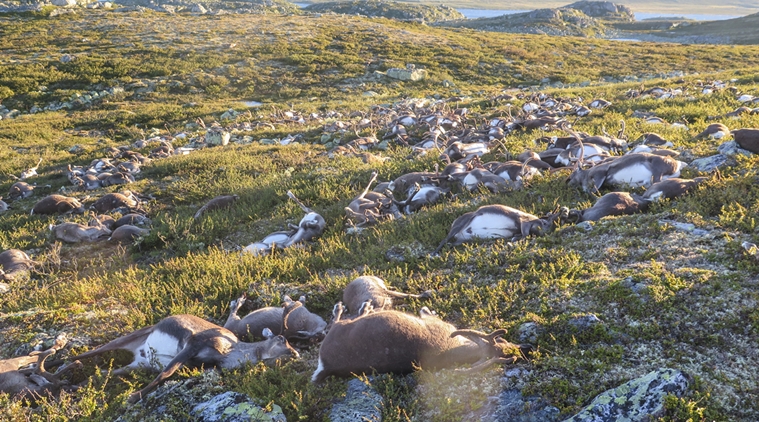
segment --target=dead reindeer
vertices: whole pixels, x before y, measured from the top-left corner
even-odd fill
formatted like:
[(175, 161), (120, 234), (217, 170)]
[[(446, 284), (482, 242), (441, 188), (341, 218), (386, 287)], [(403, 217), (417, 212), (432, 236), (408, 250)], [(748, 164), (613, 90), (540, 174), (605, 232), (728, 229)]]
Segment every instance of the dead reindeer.
[(730, 129), (722, 123), (715, 123), (711, 124), (700, 133), (693, 138), (695, 139), (721, 139), (727, 135), (731, 133)]
[(376, 192), (369, 192), (371, 185), (377, 179), (377, 172), (373, 172), (369, 183), (364, 191), (357, 197), (345, 208), (346, 216), (349, 220), (354, 219), (358, 222), (354, 224), (357, 227), (374, 224), (382, 220), (389, 219), (400, 219), (402, 216), (392, 197)]
[(239, 195), (221, 195), (212, 199), (200, 208), (195, 214), (193, 218), (197, 219), (207, 212), (215, 210), (229, 208), (239, 199)]
[(322, 216), (304, 205), (291, 191), (287, 192), (288, 197), (298, 204), (306, 214), (300, 221), (298, 225), (288, 224), (290, 230), (271, 233), (261, 241), (250, 244), (244, 248), (245, 252), (251, 253), (255, 256), (265, 255), (271, 252), (275, 247), (283, 248), (287, 248), (300, 243), (312, 240), (322, 234), (326, 227), (326, 222)]
[(111, 230), (102, 224), (91, 226), (87, 226), (72, 222), (67, 222), (56, 225), (50, 224), (49, 229), (57, 240), (61, 240), (68, 243), (92, 242), (105, 237), (111, 234)]
[(504, 205), (488, 205), (481, 207), (475, 211), (466, 213), (454, 220), (448, 234), (432, 254), (437, 255), (447, 243), (452, 242), (454, 246), (470, 241), (480, 239), (518, 239), (533, 235), (541, 235), (552, 229), (557, 220), (568, 216), (568, 210), (563, 208), (558, 212), (549, 214), (545, 217), (541, 218)]
[(229, 330), (192, 315), (185, 314), (167, 317), (154, 325), (140, 329), (110, 342), (92, 351), (73, 357), (74, 361), (89, 359), (114, 350), (125, 350), (133, 353), (133, 361), (124, 367), (111, 372), (115, 374), (121, 374), (142, 368), (148, 368), (161, 373), (149, 384), (129, 397), (129, 401), (135, 403), (166, 380), (182, 365), (229, 368), (233, 368), (249, 363), (286, 357), (298, 358), (299, 354), (289, 344), (283, 336), (276, 336), (268, 329), (264, 333), (266, 340), (253, 343), (242, 342)]
[(8, 193), (7, 198), (11, 200), (17, 200), (27, 198), (33, 195), (34, 185), (30, 185), (25, 182), (15, 182), (10, 188)]
[(524, 162), (517, 161), (495, 162), (485, 164), (485, 168), (494, 174), (501, 177), (507, 181), (520, 182), (527, 181), (539, 173), (538, 169), (529, 165), (533, 160), (529, 159)]
[(77, 188), (82, 191), (93, 190), (101, 188), (103, 186), (101, 181), (94, 175), (90, 174), (86, 174), (80, 177), (76, 177), (72, 178), (72, 183), (79, 187)]
[(124, 215), (114, 222), (112, 230), (125, 225), (140, 226), (148, 226), (152, 224), (151, 219), (141, 214), (135, 213), (130, 213), (125, 215)]
[(279, 333), (290, 341), (299, 340), (308, 341), (312, 339), (318, 339), (322, 337), (327, 324), (321, 317), (308, 311), (305, 306), (305, 296), (294, 302), (289, 296), (285, 295), (283, 299), (283, 307), (266, 307), (253, 311), (241, 319), (237, 313), (246, 301), (246, 294), (238, 299), (231, 302), (230, 307), (230, 314), (224, 326), (240, 338), (261, 338), (261, 333), (267, 329)]
[(644, 133), (639, 139), (641, 145), (664, 148), (673, 147), (674, 145), (673, 143), (667, 140), (660, 135), (656, 133), (652, 133)]
[(111, 216), (103, 214), (99, 215), (92, 213), (92, 217), (88, 222), (88, 227), (96, 227), (102, 225), (112, 231), (116, 228), (116, 221)]
[(0, 360), (0, 393), (5, 393), (15, 398), (32, 399), (58, 393), (66, 383), (60, 380), (61, 371), (54, 375), (46, 371), (45, 365), (47, 358), (53, 355), (59, 350), (66, 346), (67, 340), (63, 334), (56, 338), (55, 342), (51, 348), (43, 351), (33, 351), (27, 356), (6, 359)]
[(463, 177), (459, 176), (462, 187), (469, 191), (473, 191), (483, 186), (493, 193), (501, 193), (521, 189), (522, 185), (521, 181), (517, 182), (505, 179), (483, 168), (476, 168), (464, 174)]
[(128, 190), (129, 195), (125, 195), (124, 193), (110, 193), (105, 195), (96, 201), (90, 208), (102, 213), (106, 213), (118, 209), (135, 210), (139, 210), (140, 206), (139, 202)]
[(411, 191), (417, 186), (439, 186), (440, 175), (432, 172), (412, 172), (403, 175), (390, 182), (388, 186), (388, 189), (397, 195), (403, 195), (404, 197), (408, 197)]
[[(551, 165), (541, 159), (540, 155), (532, 151), (525, 151), (517, 156), (517, 160), (535, 169), (549, 170), (553, 168)], [(532, 173), (532, 170), (529, 171)]]
[(84, 167), (80, 166), (73, 166), (73, 168), (70, 164), (67, 166), (67, 170), (66, 174), (67, 178), (72, 185), (76, 185), (77, 183), (76, 178), (80, 178), (86, 174), (93, 174), (86, 172)]
[(612, 192), (604, 195), (597, 199), (593, 206), (584, 210), (570, 210), (567, 219), (576, 223), (587, 221), (596, 221), (608, 216), (612, 216), (629, 215), (645, 211), (649, 204), (649, 201), (641, 195), (624, 192)]
[(38, 162), (35, 166), (28, 169), (22, 172), (19, 178), (21, 180), (25, 180), (29, 178), (34, 177), (38, 175), (37, 170), (39, 166), (43, 160), (43, 158), (40, 158)]
[(490, 143), (479, 142), (466, 144), (461, 142), (452, 142), (446, 149), (444, 152), (445, 155), (449, 156), (451, 160), (457, 160), (471, 156), (477, 156), (479, 157), (489, 152), (491, 147)]
[[(584, 142), (581, 144), (575, 143), (562, 152), (555, 158), (555, 162), (560, 164), (563, 166), (568, 166), (572, 165), (574, 158), (581, 154), (588, 162), (599, 162), (605, 160), (611, 156), (607, 150), (595, 144), (585, 144)], [(580, 150), (581, 146), (583, 149), (582, 153)]]
[(709, 179), (706, 177), (698, 177), (694, 179), (690, 179), (672, 178), (655, 183), (650, 186), (643, 195), (643, 198), (649, 201), (657, 201), (663, 199), (673, 199), (682, 195), (695, 188), (699, 184)]
[(30, 258), (25, 252), (17, 249), (10, 249), (0, 253), (0, 274), (0, 280), (11, 281), (28, 273), (38, 263)]
[(115, 172), (101, 181), (102, 186), (106, 187), (114, 185), (118, 185), (129, 184), (135, 182), (135, 178), (132, 174), (123, 172)]
[(290, 228), (296, 232), (291, 234), (289, 239), (282, 247), (288, 247), (298, 243), (311, 240), (321, 235), (326, 227), (326, 222), (322, 216), (304, 205), (292, 192), (288, 190), (287, 194), (289, 198), (298, 204), (299, 206), (306, 214), (300, 221), (298, 225), (290, 225)]
[(743, 129), (738, 129), (731, 132), (736, 142), (740, 147), (749, 151), (756, 154), (759, 154), (759, 129), (749, 128), (741, 128)]
[(343, 291), (343, 298), (342, 302), (347, 306), (348, 310), (351, 314), (358, 314), (360, 309), (367, 301), (372, 305), (373, 309), (378, 309), (383, 310), (391, 308), (393, 299), (405, 299), (409, 298), (422, 299), (427, 299), (432, 297), (432, 291), (426, 291), (419, 295), (400, 293), (388, 289), (385, 283), (381, 278), (374, 276), (360, 276), (349, 283)]
[(85, 210), (82, 204), (76, 199), (72, 197), (67, 197), (62, 195), (54, 194), (46, 197), (37, 202), (33, 207), (31, 211), (32, 215), (36, 214), (40, 215), (61, 214), (70, 214), (68, 213), (82, 214)]
[(113, 231), (107, 241), (114, 241), (122, 244), (133, 243), (137, 239), (150, 233), (150, 230), (138, 227), (131, 225), (127, 224), (120, 226)]
[(280, 231), (269, 234), (265, 238), (258, 242), (251, 243), (244, 248), (242, 252), (250, 253), (256, 256), (264, 256), (269, 254), (273, 250), (289, 242), (292, 234), (292, 230)]
[[(588, 169), (582, 169), (584, 147), (567, 181), (570, 186), (580, 186), (586, 192), (597, 193), (601, 186), (605, 184), (612, 185), (625, 185), (635, 187), (643, 186), (647, 187), (656, 182), (679, 176), (681, 169), (687, 165), (670, 157), (647, 153), (624, 155), (593, 166)], [(582, 143), (578, 136), (578, 142)]]
[(416, 185), (408, 196), (405, 201), (394, 201), (400, 210), (406, 214), (409, 215), (427, 206), (432, 205), (438, 202), (446, 195), (450, 193), (450, 189), (436, 186), (422, 186)]
[(456, 327), (437, 318), (425, 306), (420, 313), (420, 317), (396, 311), (369, 312), (362, 316), (351, 320), (340, 320), (341, 312), (336, 312), (335, 321), (320, 347), (318, 366), (312, 377), (313, 382), (321, 382), (330, 376), (343, 377), (372, 372), (383, 373), (409, 373), (420, 367), (425, 370), (447, 368), (468, 364), (473, 364), (469, 371), (477, 371), (496, 363), (513, 363), (522, 355), (531, 350), (531, 346), (513, 344), (499, 338), (507, 332), (503, 329), (487, 334), (471, 330), (457, 330)]

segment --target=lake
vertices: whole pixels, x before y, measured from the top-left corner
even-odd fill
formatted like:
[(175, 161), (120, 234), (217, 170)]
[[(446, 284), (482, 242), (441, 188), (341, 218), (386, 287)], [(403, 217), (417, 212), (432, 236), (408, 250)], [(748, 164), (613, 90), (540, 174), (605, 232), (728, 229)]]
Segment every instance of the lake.
[[(660, 17), (671, 17), (673, 16), (700, 21), (711, 20), (723, 20), (737, 18), (742, 16), (731, 15), (707, 14), (684, 14), (662, 13), (635, 12), (635, 19), (639, 21), (641, 20)], [(529, 12), (530, 10), (484, 9), (459, 8), (458, 11), (464, 15), (467, 19), (488, 18), (511, 14)], [(293, 3), (297, 6), (302, 8), (306, 7), (311, 3)]]

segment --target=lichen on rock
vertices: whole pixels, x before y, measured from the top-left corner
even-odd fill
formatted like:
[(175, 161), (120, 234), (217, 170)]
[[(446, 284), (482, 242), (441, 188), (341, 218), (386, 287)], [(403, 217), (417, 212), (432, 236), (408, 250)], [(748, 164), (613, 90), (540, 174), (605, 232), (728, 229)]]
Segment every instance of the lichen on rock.
[(665, 396), (670, 394), (681, 396), (687, 391), (690, 384), (689, 378), (683, 372), (670, 368), (664, 368), (651, 372), (640, 378), (632, 380), (614, 389), (608, 390), (600, 394), (585, 409), (563, 422), (640, 421), (647, 421), (658, 416), (663, 412)]

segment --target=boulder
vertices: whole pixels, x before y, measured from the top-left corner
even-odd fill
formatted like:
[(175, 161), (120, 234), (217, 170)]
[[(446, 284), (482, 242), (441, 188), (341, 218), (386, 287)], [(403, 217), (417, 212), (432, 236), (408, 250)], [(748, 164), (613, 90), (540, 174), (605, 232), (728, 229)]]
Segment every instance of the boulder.
[(423, 69), (416, 69), (412, 67), (409, 67), (405, 69), (397, 68), (392, 68), (387, 70), (386, 75), (391, 78), (400, 80), (405, 81), (419, 81), (427, 77), (427, 71)]
[(666, 395), (671, 394), (681, 396), (689, 389), (690, 379), (683, 372), (670, 368), (663, 368), (651, 372), (640, 378), (632, 380), (617, 387), (600, 394), (585, 409), (563, 422), (589, 422), (620, 421), (639, 422), (655, 420), (662, 415), (664, 408), (664, 399)]
[(208, 12), (206, 8), (202, 5), (200, 4), (196, 4), (192, 6), (191, 11), (193, 13), (205, 14)]
[(197, 420), (201, 420), (207, 422), (241, 422), (256, 421), (287, 422), (280, 407), (276, 405), (272, 405), (272, 411), (268, 412), (258, 405), (251, 401), (249, 397), (241, 393), (230, 391), (215, 396), (194, 406), (190, 414)]
[(73, 7), (77, 4), (76, 0), (52, 0), (52, 4), (56, 6), (63, 7)]
[(718, 154), (713, 156), (697, 159), (693, 161), (688, 165), (699, 171), (704, 172), (709, 172), (714, 170), (719, 167), (726, 165), (728, 161), (728, 157), (722, 154)]

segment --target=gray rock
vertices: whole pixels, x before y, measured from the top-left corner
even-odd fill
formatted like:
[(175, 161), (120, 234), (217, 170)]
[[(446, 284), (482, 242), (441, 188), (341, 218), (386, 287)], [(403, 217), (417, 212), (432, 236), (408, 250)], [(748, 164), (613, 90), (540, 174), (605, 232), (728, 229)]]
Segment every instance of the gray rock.
[(518, 327), (517, 334), (520, 342), (534, 343), (537, 342), (537, 338), (541, 330), (537, 323), (533, 322), (525, 322)]
[(200, 4), (196, 4), (191, 8), (191, 12), (194, 13), (204, 14), (208, 13), (207, 9)]
[(713, 156), (697, 159), (688, 164), (698, 171), (707, 172), (712, 171), (719, 167), (724, 166), (728, 162), (728, 157), (722, 154), (713, 155)]
[(732, 157), (740, 154), (750, 156), (751, 152), (742, 148), (734, 141), (729, 141), (722, 144), (718, 147), (718, 152), (723, 155), (728, 157)]
[(208, 400), (194, 406), (190, 414), (198, 420), (206, 422), (240, 422), (259, 421), (286, 422), (286, 419), (280, 407), (276, 405), (272, 405), (272, 411), (268, 412), (250, 400), (248, 396), (237, 392), (230, 391), (217, 395)]
[(76, 56), (68, 54), (64, 54), (60, 59), (60, 62), (63, 63), (68, 63), (76, 59)]
[(575, 317), (569, 320), (569, 324), (580, 330), (584, 330), (595, 326), (603, 323), (594, 313), (586, 315)]
[(678, 370), (667, 368), (663, 368), (636, 379), (632, 380), (614, 389), (608, 390), (595, 398), (591, 404), (575, 415), (563, 422), (593, 422), (622, 421), (639, 422), (654, 420), (662, 414), (664, 406), (664, 397), (669, 394), (681, 397), (688, 389), (690, 382), (687, 376)]
[(404, 81), (418, 81), (423, 79), (427, 77), (427, 71), (423, 69), (407, 68), (408, 69), (392, 68), (386, 71), (386, 74), (388, 77)]
[(498, 397), (498, 401), (496, 409), (494, 413), (480, 420), (484, 420), (500, 422), (552, 422), (558, 420), (560, 412), (558, 408), (549, 405), (546, 401), (539, 397), (534, 396), (524, 397), (518, 389), (510, 389), (502, 392)]
[(329, 418), (333, 422), (375, 421), (381, 421), (381, 408), (383, 404), (382, 396), (378, 393), (370, 386), (358, 379), (354, 378), (348, 382), (348, 388), (345, 399), (337, 403), (332, 407)]
[(9, 290), (10, 292), (10, 288), (9, 284), (1, 282), (0, 283), (0, 294), (3, 294), (8, 292)]
[(201, 375), (180, 381), (168, 381), (146, 396), (140, 402), (126, 408), (124, 413), (115, 421), (120, 422), (146, 422), (172, 420), (226, 421), (265, 421), (284, 422), (286, 419), (280, 407), (275, 404), (271, 405), (272, 411), (266, 412), (246, 395), (229, 391), (224, 386), (218, 371), (205, 371)]
[(65, 7), (73, 7), (77, 5), (76, 0), (52, 0), (52, 4), (56, 6)]

